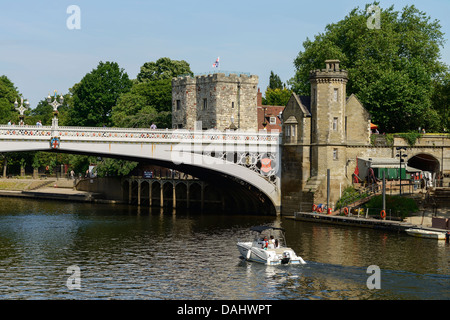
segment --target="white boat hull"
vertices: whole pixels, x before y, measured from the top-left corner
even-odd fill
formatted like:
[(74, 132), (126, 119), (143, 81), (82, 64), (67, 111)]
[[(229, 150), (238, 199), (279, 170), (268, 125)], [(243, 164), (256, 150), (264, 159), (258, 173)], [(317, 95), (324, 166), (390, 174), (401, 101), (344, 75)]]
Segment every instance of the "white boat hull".
[(297, 256), (293, 250), (289, 248), (268, 249), (264, 249), (253, 246), (253, 242), (239, 242), (237, 245), (239, 251), (242, 257), (246, 260), (261, 263), (267, 265), (295, 264), (307, 264), (301, 257)]
[(445, 233), (418, 229), (408, 229), (404, 231), (408, 232), (406, 233), (412, 236), (424, 238), (441, 240), (445, 240)]

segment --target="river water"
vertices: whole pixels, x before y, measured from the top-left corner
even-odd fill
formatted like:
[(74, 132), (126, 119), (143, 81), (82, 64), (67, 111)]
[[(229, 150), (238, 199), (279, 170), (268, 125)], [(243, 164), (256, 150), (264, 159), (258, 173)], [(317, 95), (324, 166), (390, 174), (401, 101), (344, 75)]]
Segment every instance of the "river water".
[[(415, 238), (402, 233), (349, 227), (341, 227), (296, 221), (285, 218), (206, 213), (200, 214), (166, 213), (128, 206), (1, 198), (0, 215), (0, 299), (81, 299), (135, 299), (230, 300), (355, 299), (395, 299), (450, 300), (450, 246), (446, 242)], [(240, 260), (236, 241), (253, 238), (248, 228), (259, 224), (280, 226), (286, 229), (287, 242), (308, 264), (297, 266), (266, 266)], [(369, 266), (379, 266), (378, 289), (369, 289), (367, 283), (373, 272), (368, 270)]]

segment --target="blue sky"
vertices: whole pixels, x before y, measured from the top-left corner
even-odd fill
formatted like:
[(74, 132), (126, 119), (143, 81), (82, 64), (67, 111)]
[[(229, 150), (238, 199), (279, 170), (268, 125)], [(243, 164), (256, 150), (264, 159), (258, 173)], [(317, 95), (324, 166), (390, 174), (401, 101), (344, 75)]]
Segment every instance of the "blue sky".
[[(175, 0), (157, 1), (150, 0), (106, 1), (100, 0), (82, 1), (70, 0), (12, 1), (0, 0), (0, 73), (12, 80), (25, 99), (29, 99), (32, 107), (55, 90), (64, 94), (87, 73), (96, 67), (100, 61), (115, 61), (127, 72), (130, 78), (135, 78), (144, 63), (166, 57), (176, 60), (186, 60), (194, 73), (209, 72), (216, 58), (220, 56), (220, 70), (248, 72), (259, 76), (259, 86), (264, 93), (268, 83), (270, 71), (274, 71), (284, 82), (295, 74), (293, 61), (302, 47), (303, 41), (323, 31), (327, 24), (341, 20), (355, 7), (364, 8), (368, 0), (318, 0), (314, 1), (292, 0), (266, 1), (241, 0), (215, 1), (198, 0), (184, 1)], [(393, 4), (399, 12), (404, 6), (413, 4), (433, 18), (439, 20), (447, 40), (450, 34), (450, 0), (391, 1), (380, 0), (380, 7), (387, 8)], [(68, 30), (66, 22), (71, 15), (66, 12), (70, 4), (80, 7), (81, 29)], [(442, 61), (450, 65), (450, 46), (448, 40), (442, 52)]]

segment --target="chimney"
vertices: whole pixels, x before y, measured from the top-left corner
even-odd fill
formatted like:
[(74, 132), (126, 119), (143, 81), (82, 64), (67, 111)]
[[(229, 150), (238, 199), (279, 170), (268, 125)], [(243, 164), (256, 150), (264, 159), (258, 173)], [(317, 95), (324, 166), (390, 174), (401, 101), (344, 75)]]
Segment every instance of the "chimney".
[(258, 88), (257, 97), (257, 106), (262, 106), (262, 93), (260, 92), (260, 88)]
[(338, 60), (327, 60), (325, 61), (326, 65), (326, 71), (329, 72), (336, 72), (340, 71), (340, 65), (339, 67), (340, 61)]

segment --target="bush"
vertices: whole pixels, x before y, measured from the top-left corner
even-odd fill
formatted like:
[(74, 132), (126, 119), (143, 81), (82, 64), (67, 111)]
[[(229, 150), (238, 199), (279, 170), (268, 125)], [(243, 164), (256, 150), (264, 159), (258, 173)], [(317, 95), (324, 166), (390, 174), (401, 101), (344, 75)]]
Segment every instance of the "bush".
[(367, 196), (367, 194), (365, 193), (361, 193), (353, 187), (351, 186), (347, 186), (343, 191), (340, 199), (336, 202), (335, 209), (335, 210), (340, 209), (346, 206), (347, 205)]
[[(390, 209), (393, 216), (397, 216), (403, 219), (418, 211), (419, 209), (417, 204), (415, 200), (413, 199), (400, 196), (392, 196), (386, 195), (386, 213)], [(377, 195), (372, 198), (365, 204), (365, 208), (379, 208), (381, 211), (382, 205), (382, 195)]]

